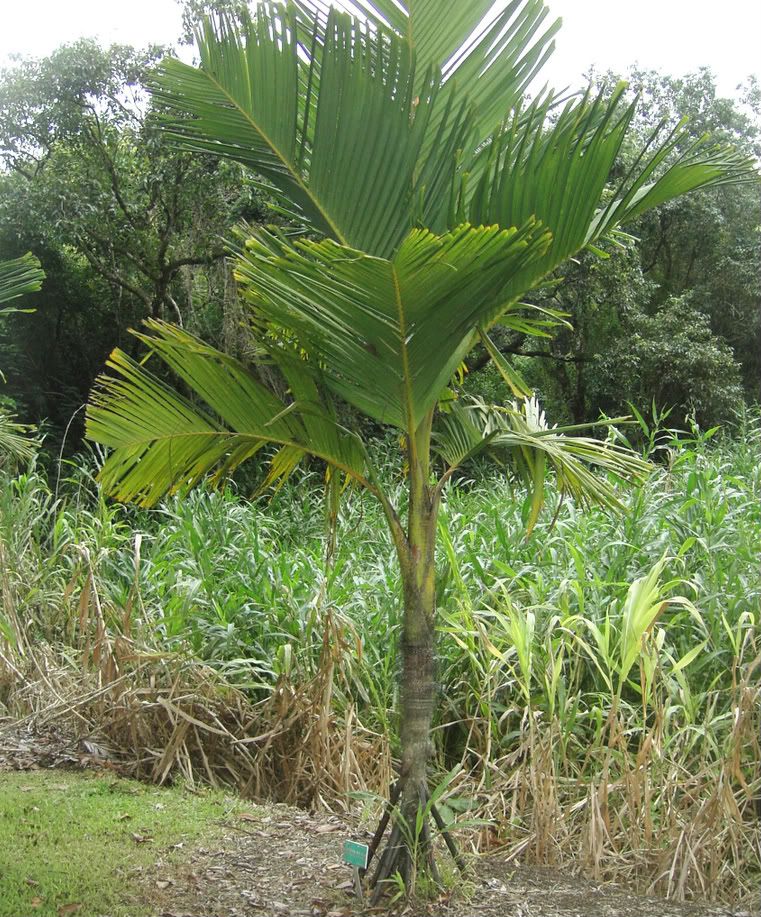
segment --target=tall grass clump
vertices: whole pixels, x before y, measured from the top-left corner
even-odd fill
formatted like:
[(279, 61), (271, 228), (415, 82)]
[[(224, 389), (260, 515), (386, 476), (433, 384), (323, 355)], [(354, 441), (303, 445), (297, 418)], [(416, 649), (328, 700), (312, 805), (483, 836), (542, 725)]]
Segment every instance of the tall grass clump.
[[(756, 840), (759, 781), (758, 713), (761, 510), (761, 431), (757, 418), (746, 418), (730, 436), (645, 434), (645, 447), (658, 461), (644, 487), (620, 495), (626, 510), (619, 515), (581, 509), (551, 493), (547, 517), (525, 536), (523, 495), (512, 482), (474, 471), (449, 492), (440, 522), (439, 712), (435, 733), (441, 771), (463, 764), (446, 801), (450, 814), (466, 806), (487, 823), (472, 839), (482, 847), (498, 847), (510, 859), (556, 865), (578, 864), (598, 879), (621, 879), (670, 896), (744, 900), (756, 892), (760, 870)], [(328, 559), (320, 473), (307, 473), (269, 499), (246, 500), (241, 487), (174, 498), (150, 513), (104, 503), (87, 470), (79, 468), (55, 491), (36, 470), (4, 482), (0, 502), (0, 700), (9, 716), (66, 716), (112, 740), (142, 776), (163, 781), (178, 773), (308, 805), (336, 804), (352, 790), (385, 791), (391, 774), (397, 678), (391, 648), (398, 635), (399, 597), (393, 550), (375, 506), (357, 493), (347, 493), (337, 521), (338, 539)]]

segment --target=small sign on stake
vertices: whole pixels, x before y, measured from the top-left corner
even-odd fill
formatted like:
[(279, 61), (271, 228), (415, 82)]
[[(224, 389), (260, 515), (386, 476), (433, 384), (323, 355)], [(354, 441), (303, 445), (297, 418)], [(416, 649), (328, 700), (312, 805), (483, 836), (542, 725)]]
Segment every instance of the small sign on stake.
[(359, 869), (366, 869), (368, 861), (369, 847), (365, 844), (347, 840), (344, 842), (343, 853), (343, 859), (346, 864), (353, 866)]
[(363, 901), (363, 893), (360, 875), (360, 870), (364, 870), (368, 867), (369, 849), (368, 845), (362, 843), (351, 841), (345, 841), (343, 849), (343, 859), (345, 863), (353, 867), (353, 875), (355, 891), (360, 901)]

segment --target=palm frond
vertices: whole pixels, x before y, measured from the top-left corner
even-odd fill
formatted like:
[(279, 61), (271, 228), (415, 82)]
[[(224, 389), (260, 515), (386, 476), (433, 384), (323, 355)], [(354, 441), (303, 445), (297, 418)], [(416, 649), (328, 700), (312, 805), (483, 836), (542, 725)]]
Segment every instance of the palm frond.
[[(0, 262), (0, 303), (5, 303), (26, 294), (39, 290), (45, 277), (44, 271), (41, 269), (39, 260), (29, 252), (18, 259)], [(0, 314), (6, 313), (14, 310), (5, 308)]]
[[(420, 97), (425, 89), (425, 73), (441, 69), (445, 83), (461, 98), (466, 98), (473, 109), (474, 148), (496, 128), (518, 104), (524, 93), (554, 50), (554, 37), (562, 24), (559, 19), (546, 26), (548, 11), (541, 0), (512, 0), (501, 8), (490, 0), (376, 0), (352, 0), (351, 6), (362, 14), (375, 28), (392, 30), (403, 43), (408, 57), (416, 62), (415, 94)], [(317, 19), (327, 17), (330, 7), (328, 0), (297, 0), (298, 6)], [(448, 92), (444, 92), (432, 119), (434, 126), (438, 124)]]
[(180, 329), (159, 321), (148, 321), (148, 332), (139, 334), (152, 356), (160, 358), (190, 389), (202, 404), (180, 395), (154, 374), (119, 350), (113, 351), (107, 365), (113, 371), (98, 378), (87, 409), (87, 437), (112, 449), (101, 470), (100, 479), (105, 489), (117, 499), (152, 506), (166, 494), (196, 483), (213, 471), (225, 475), (269, 443), (279, 446), (273, 479), (282, 476), (286, 458), (292, 459), (296, 453), (317, 456), (366, 486), (364, 449), (357, 436), (342, 429), (320, 401), (284, 403), (261, 384), (245, 366)]
[[(582, 504), (600, 504), (620, 511), (621, 505), (609, 476), (619, 481), (640, 483), (648, 473), (651, 467), (633, 452), (614, 443), (601, 441), (589, 436), (571, 435), (562, 428), (548, 426), (543, 412), (533, 397), (507, 407), (488, 405), (476, 399), (457, 406), (439, 419), (434, 436), (434, 448), (448, 466), (446, 476), (483, 450), (490, 452), (499, 460), (507, 463), (524, 479), (533, 497), (528, 528), (535, 522), (544, 500), (544, 481), (547, 468), (551, 468), (556, 476), (559, 489)], [(573, 428), (577, 431), (599, 425), (590, 424)], [(620, 422), (621, 418), (604, 421), (606, 425)]]
[(492, 362), (505, 383), (514, 395), (521, 398), (530, 397), (533, 391), (523, 379), (518, 371), (514, 368), (500, 351), (485, 331), (479, 330), (480, 341), (486, 350)]
[(9, 463), (21, 463), (29, 461), (33, 458), (38, 442), (29, 436), (33, 429), (32, 427), (16, 422), (15, 418), (0, 410), (0, 467)]
[(171, 58), (162, 64), (153, 87), (154, 97), (172, 114), (160, 121), (165, 134), (179, 147), (233, 159), (259, 173), (315, 230), (336, 241), (384, 257), (392, 253), (418, 217), (424, 222), (445, 206), (456, 166), (456, 154), (466, 141), (470, 123), (464, 106), (447, 106), (436, 131), (436, 147), (421, 155), (439, 85), (438, 73), (431, 70), (415, 84), (415, 64), (392, 31), (371, 29), (367, 24), (331, 9), (324, 24), (306, 22), (314, 33), (301, 41), (305, 26), (294, 8), (260, 3), (243, 36), (225, 19), (207, 22), (198, 40), (202, 68), (198, 69)]
[(636, 102), (624, 103), (626, 85), (620, 83), (609, 96), (604, 92), (569, 103), (550, 125), (550, 101), (539, 102), (520, 112), (479, 151), (473, 165), (473, 182), (463, 185), (455, 206), (456, 220), (466, 219), (475, 224), (519, 225), (531, 214), (552, 232), (553, 241), (544, 258), (512, 278), (502, 294), (507, 302), (521, 295), (574, 254), (654, 206), (695, 189), (744, 180), (758, 180), (748, 157), (714, 146), (704, 139), (685, 146), (686, 134), (680, 126), (664, 136), (654, 133), (622, 180), (612, 187), (609, 182), (636, 109)]
[(412, 230), (391, 260), (372, 257), (329, 241), (288, 243), (284, 238), (263, 232), (247, 242), (235, 272), (256, 319), (265, 327), (273, 325), (284, 330), (315, 361), (331, 391), (378, 421), (393, 424), (406, 431), (414, 430), (438, 399), (473, 342), (476, 327), (492, 318), (496, 292), (502, 288), (506, 278), (544, 254), (550, 238), (531, 219), (520, 229), (463, 226), (441, 237), (426, 230)]

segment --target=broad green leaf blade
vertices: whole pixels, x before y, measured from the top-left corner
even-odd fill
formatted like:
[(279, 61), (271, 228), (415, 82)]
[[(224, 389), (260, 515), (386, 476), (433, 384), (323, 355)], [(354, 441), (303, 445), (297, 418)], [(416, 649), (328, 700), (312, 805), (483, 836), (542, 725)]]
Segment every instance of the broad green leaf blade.
[(228, 20), (206, 21), (197, 38), (202, 68), (196, 68), (171, 57), (163, 62), (156, 75), (152, 88), (154, 98), (173, 115), (159, 121), (167, 136), (178, 146), (197, 152), (208, 152), (238, 161), (258, 171), (290, 200), (303, 209), (308, 218), (326, 232), (331, 230), (329, 219), (311, 198), (297, 164), (298, 134), (299, 64), (293, 23), (283, 8), (261, 5), (252, 19), (245, 40)]
[[(459, 93), (465, 95), (474, 108), (474, 127), (477, 144), (483, 142), (509, 115), (511, 111), (520, 107), (524, 94), (554, 51), (554, 38), (561, 26), (560, 18), (547, 25), (548, 9), (541, 0), (513, 0), (501, 9), (492, 3), (486, 5), (492, 9), (479, 22), (476, 29), (443, 68), (445, 80), (456, 85)], [(434, 35), (438, 31), (436, 24), (442, 13), (436, 0), (423, 0), (428, 15), (425, 21), (420, 16), (421, 31), (429, 29)], [(453, 20), (476, 4), (464, 4), (451, 0)]]
[(707, 135), (689, 143), (689, 134), (683, 122), (663, 137), (663, 126), (656, 132), (640, 154), (635, 164), (611, 196), (611, 201), (598, 212), (590, 227), (588, 244), (616, 230), (621, 224), (629, 223), (645, 212), (680, 196), (702, 188), (750, 182), (758, 184), (761, 180), (757, 165), (753, 160), (727, 146), (712, 142)]
[(266, 328), (271, 325), (285, 331), (321, 369), (327, 385), (342, 398), (381, 422), (393, 424), (408, 432), (416, 429), (425, 415), (434, 406), (472, 343), (479, 323), (490, 320), (501, 301), (495, 298), (509, 276), (543, 254), (550, 240), (531, 219), (521, 230), (462, 226), (442, 237), (425, 230), (412, 230), (392, 260), (371, 257), (331, 241), (290, 243), (266, 232), (248, 241), (237, 265), (236, 276), (257, 320)]
[(542, 261), (513, 277), (503, 292), (506, 301), (519, 297), (573, 255), (650, 208), (697, 188), (759, 178), (748, 158), (715, 148), (703, 140), (685, 146), (686, 134), (679, 127), (664, 137), (654, 133), (623, 179), (612, 187), (610, 182), (637, 103), (625, 103), (625, 84), (619, 84), (608, 97), (602, 92), (595, 97), (569, 103), (560, 114), (551, 120), (549, 99), (520, 112), (480, 150), (474, 163), (473, 181), (463, 186), (453, 209), (459, 219), (466, 218), (475, 223), (518, 225), (531, 214), (552, 232), (553, 241)]
[[(286, 404), (270, 392), (238, 361), (208, 346), (182, 330), (161, 322), (149, 321), (149, 333), (138, 335), (155, 356), (163, 360), (205, 404), (205, 408), (193, 403), (119, 350), (115, 350), (107, 364), (113, 373), (100, 376), (87, 409), (87, 437), (113, 449), (99, 475), (104, 488), (117, 499), (152, 506), (166, 494), (198, 482), (210, 472), (226, 473), (256, 453), (264, 443), (272, 443), (292, 451), (278, 453), (282, 471), (283, 455), (292, 456), (295, 451), (312, 454), (337, 467), (364, 484), (364, 451), (357, 437), (341, 429), (320, 404)], [(309, 414), (309, 432), (303, 420)]]
[[(474, 108), (474, 146), (490, 134), (517, 104), (554, 49), (553, 38), (560, 26), (560, 19), (543, 29), (549, 12), (541, 0), (516, 0), (498, 5), (492, 0), (396, 0), (353, 0), (350, 6), (359, 12), (376, 28), (393, 30), (404, 44), (409, 59), (416, 61), (415, 95), (423, 95), (425, 74), (431, 70), (441, 70), (450, 89), (456, 85), (456, 95)], [(328, 0), (298, 0), (298, 4), (308, 15), (326, 17), (330, 6)], [(433, 115), (434, 127), (438, 125), (441, 112), (441, 107)]]
[(624, 87), (620, 85), (608, 101), (601, 95), (592, 101), (585, 99), (580, 103), (569, 103), (552, 126), (548, 126), (549, 103), (534, 105), (525, 113), (517, 112), (511, 121), (481, 153), (480, 177), (464, 207), (472, 221), (507, 225), (533, 215), (552, 231), (553, 240), (541, 264), (536, 263), (516, 277), (505, 292), (507, 299), (519, 295), (589, 242), (589, 228), (596, 215), (633, 112), (632, 106), (620, 111)]

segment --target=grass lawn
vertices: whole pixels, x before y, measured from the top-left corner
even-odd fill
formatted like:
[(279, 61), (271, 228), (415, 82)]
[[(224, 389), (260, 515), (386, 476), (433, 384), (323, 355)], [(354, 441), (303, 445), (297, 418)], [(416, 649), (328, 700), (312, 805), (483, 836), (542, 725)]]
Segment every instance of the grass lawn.
[(77, 917), (135, 917), (156, 913), (150, 903), (143, 871), (150, 868), (154, 883), (162, 878), (156, 864), (180, 864), (194, 844), (223, 831), (219, 821), (244, 808), (240, 802), (216, 791), (189, 792), (182, 788), (158, 788), (115, 777), (57, 770), (0, 773), (0, 917), (67, 917), (76, 913)]

